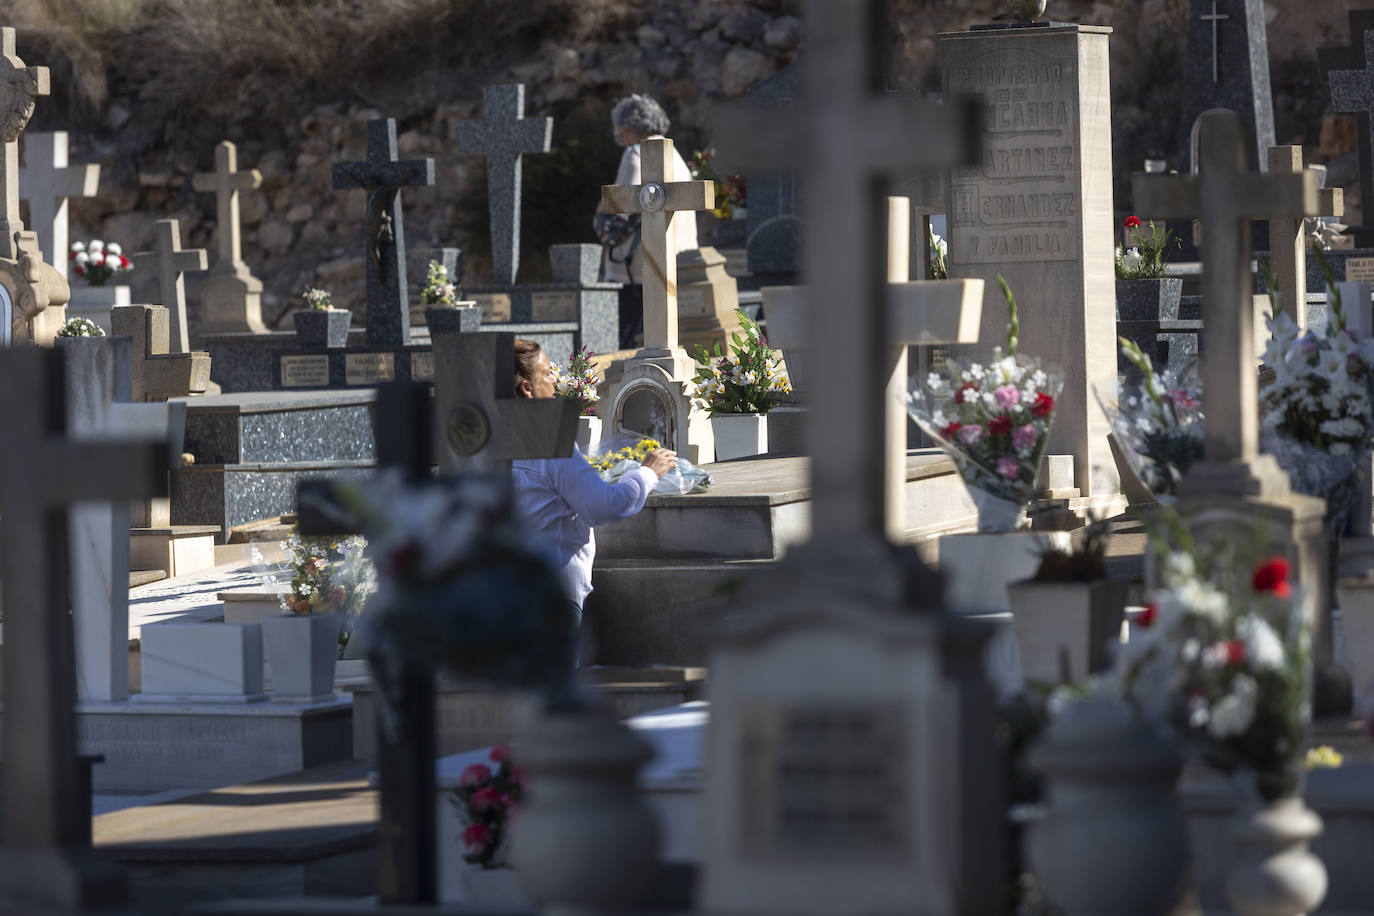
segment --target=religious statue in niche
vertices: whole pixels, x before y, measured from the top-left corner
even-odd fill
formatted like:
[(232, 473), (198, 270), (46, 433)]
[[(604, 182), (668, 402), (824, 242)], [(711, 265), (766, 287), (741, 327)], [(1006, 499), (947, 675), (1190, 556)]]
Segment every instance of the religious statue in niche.
[(649, 386), (642, 386), (622, 400), (619, 415), (615, 418), (614, 429), (617, 437), (638, 439), (644, 437), (652, 438), (668, 447), (676, 442), (676, 425), (673, 407), (668, 401), (665, 394)]

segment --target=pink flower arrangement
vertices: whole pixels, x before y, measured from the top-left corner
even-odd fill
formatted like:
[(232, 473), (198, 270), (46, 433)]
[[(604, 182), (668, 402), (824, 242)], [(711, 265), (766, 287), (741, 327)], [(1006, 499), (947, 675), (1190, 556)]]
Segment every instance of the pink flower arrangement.
[(465, 861), (486, 868), (504, 867), (504, 844), (510, 814), (522, 799), (525, 787), (523, 773), (512, 764), (510, 747), (502, 745), (491, 749), (488, 758), (495, 768), (485, 763), (475, 763), (468, 766), (460, 774), (458, 787), (452, 791), (450, 801), (458, 807), (466, 826), (461, 837), (466, 848)]

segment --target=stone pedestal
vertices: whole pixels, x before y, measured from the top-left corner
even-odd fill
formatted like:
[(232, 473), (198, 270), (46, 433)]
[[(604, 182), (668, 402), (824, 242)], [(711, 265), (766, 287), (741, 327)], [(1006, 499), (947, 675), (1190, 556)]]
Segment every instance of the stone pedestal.
[(977, 165), (952, 171), (948, 215), (950, 276), (977, 277), (987, 280), (979, 342), (988, 348), (1006, 339), (1007, 310), (996, 278), (1004, 275), (1020, 306), (1020, 350), (1047, 361), (1063, 373), (1065, 384), (1049, 440), (1049, 452), (1074, 454), (1078, 486), (1085, 498), (1118, 491), (1118, 482), (1105, 437), (1112, 428), (1094, 392), (1113, 392), (1116, 380), (1113, 245), (1114, 233), (1108, 28), (1057, 24), (1045, 26), (941, 34), (945, 98), (970, 93), (984, 98), (983, 156)]
[(739, 330), (737, 281), (725, 271), (726, 258), (712, 246), (681, 252), (678, 257), (678, 334), (680, 344), (691, 354), (699, 344), (709, 350), (715, 340), (720, 340), (723, 348), (729, 342), (731, 334)]
[(240, 262), (236, 264), (220, 262), (199, 288), (200, 308), (191, 332), (197, 336), (208, 333), (268, 333), (261, 314), (261, 281), (250, 273), (247, 265)]

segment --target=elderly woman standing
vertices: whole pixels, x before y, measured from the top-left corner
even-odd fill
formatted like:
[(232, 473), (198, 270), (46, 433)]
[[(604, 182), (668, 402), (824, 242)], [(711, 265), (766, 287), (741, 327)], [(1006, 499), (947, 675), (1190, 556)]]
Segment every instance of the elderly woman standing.
[[(618, 100), (612, 112), (613, 129), (616, 140), (624, 149), (614, 183), (623, 187), (641, 184), (640, 142), (644, 140), (664, 138), (670, 126), (668, 117), (661, 105), (650, 96), (635, 94)], [(636, 348), (643, 340), (643, 305), (640, 257), (638, 257), (639, 238), (638, 233), (604, 255), (602, 280), (624, 284), (620, 293), (619, 309), (621, 348)], [(669, 243), (668, 250), (676, 253), (696, 249), (698, 245), (695, 215), (689, 211), (672, 220), (670, 230), (675, 240)], [(691, 181), (691, 173), (681, 154), (674, 148), (670, 181)]]

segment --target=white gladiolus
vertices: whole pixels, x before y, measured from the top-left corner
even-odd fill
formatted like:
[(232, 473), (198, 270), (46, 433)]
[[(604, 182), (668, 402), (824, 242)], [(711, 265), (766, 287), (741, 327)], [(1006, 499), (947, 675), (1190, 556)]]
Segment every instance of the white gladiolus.
[(1251, 613), (1240, 619), (1237, 626), (1237, 635), (1245, 645), (1247, 662), (1254, 667), (1263, 670), (1277, 670), (1283, 667), (1285, 659), (1285, 649), (1282, 641), (1269, 623), (1261, 617)]
[(1124, 266), (1131, 271), (1138, 270), (1144, 262), (1144, 258), (1138, 248), (1131, 248), (1123, 253), (1122, 258)]

